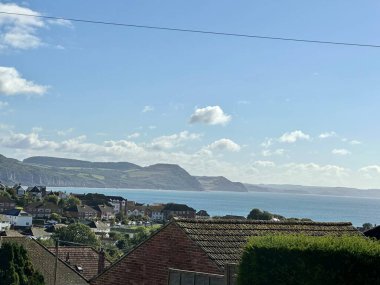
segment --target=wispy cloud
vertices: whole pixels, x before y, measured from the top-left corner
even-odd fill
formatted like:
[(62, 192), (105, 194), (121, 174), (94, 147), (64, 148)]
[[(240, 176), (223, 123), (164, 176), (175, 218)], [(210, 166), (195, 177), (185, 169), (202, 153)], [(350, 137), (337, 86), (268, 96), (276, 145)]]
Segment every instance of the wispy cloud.
[(21, 75), (15, 68), (11, 67), (0, 67), (0, 95), (4, 95), (9, 96), (17, 95), (40, 96), (46, 93), (48, 89), (48, 86), (42, 85), (37, 84), (31, 81), (24, 79)]
[(333, 149), (331, 153), (335, 155), (346, 156), (351, 154), (351, 152), (346, 149)]
[(261, 150), (263, 151), (261, 152), (263, 156), (267, 157), (272, 156), (281, 156), (285, 154), (285, 149), (277, 149), (273, 150), (267, 149), (263, 149), (265, 150)]
[(9, 103), (8, 102), (0, 101), (0, 110), (2, 110), (8, 107), (9, 105)]
[(325, 132), (320, 134), (319, 137), (320, 139), (324, 139), (332, 137), (337, 137), (337, 133), (333, 131), (329, 132)]
[(183, 131), (181, 132), (176, 134), (168, 135), (161, 136), (154, 139), (153, 139), (151, 143), (147, 144), (148, 147), (151, 148), (159, 150), (168, 149), (172, 149), (172, 148), (181, 146), (182, 143), (188, 141), (198, 140), (203, 135), (195, 133), (191, 133), (187, 131)]
[(140, 137), (140, 133), (136, 132), (134, 133), (133, 133), (127, 136), (128, 139), (132, 139)]
[(66, 129), (57, 131), (57, 135), (60, 136), (66, 136), (70, 134), (74, 131), (74, 128), (70, 128)]
[(220, 106), (206, 106), (208, 107), (201, 108), (197, 108), (190, 118), (190, 122), (191, 124), (198, 123), (204, 123), (210, 125), (225, 125), (229, 122), (231, 121), (231, 116), (224, 113), (224, 112)]
[(154, 111), (154, 107), (149, 105), (147, 105), (143, 107), (142, 112), (144, 113)]

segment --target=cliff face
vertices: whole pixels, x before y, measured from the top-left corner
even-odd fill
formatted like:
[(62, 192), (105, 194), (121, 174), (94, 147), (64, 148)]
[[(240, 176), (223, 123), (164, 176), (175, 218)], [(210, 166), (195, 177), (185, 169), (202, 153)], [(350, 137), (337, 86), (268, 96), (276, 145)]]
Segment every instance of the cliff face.
[(212, 177), (202, 176), (196, 177), (206, 191), (223, 191), (244, 192), (248, 192), (247, 188), (242, 183), (238, 182), (233, 182), (222, 176)]
[(196, 178), (192, 176), (185, 170), (178, 165), (166, 164), (158, 164), (146, 167), (142, 167), (128, 162), (91, 162), (78, 160), (49, 157), (32, 157), (24, 160), (23, 162), (0, 156), (0, 180), (9, 185), (20, 183), (24, 185), (31, 185), (38, 184), (50, 186), (69, 187), (97, 187), (120, 188), (158, 189), (177, 190), (203, 191), (203, 188)]

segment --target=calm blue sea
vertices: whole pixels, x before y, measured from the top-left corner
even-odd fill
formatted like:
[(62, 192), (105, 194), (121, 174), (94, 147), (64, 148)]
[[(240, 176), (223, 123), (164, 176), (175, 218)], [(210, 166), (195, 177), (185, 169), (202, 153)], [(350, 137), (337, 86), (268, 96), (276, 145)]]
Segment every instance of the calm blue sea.
[(258, 208), (287, 217), (308, 218), (317, 221), (351, 221), (355, 226), (359, 226), (366, 222), (374, 224), (380, 224), (380, 199), (369, 198), (346, 197), (311, 195), (267, 193), (259, 193), (251, 192), (245, 193), (223, 192), (206, 192), (162, 190), (122, 189), (94, 188), (82, 188), (56, 187), (55, 189), (72, 193), (97, 193), (121, 196), (129, 200), (150, 204), (155, 203), (164, 203), (173, 202), (186, 204), (198, 210), (202, 209), (207, 210), (210, 215), (239, 215), (246, 216), (252, 208)]

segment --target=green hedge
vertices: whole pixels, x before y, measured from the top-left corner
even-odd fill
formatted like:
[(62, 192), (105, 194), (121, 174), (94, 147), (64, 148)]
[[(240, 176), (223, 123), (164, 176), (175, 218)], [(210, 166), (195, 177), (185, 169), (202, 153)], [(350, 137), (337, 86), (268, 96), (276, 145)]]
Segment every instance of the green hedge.
[(266, 236), (252, 237), (246, 247), (239, 268), (238, 285), (275, 284), (301, 284), (305, 285), (312, 284), (324, 284), (322, 285), (337, 284), (380, 284), (380, 242), (371, 240), (359, 236), (355, 237), (336, 237), (328, 236), (320, 237), (285, 235), (283, 236)]

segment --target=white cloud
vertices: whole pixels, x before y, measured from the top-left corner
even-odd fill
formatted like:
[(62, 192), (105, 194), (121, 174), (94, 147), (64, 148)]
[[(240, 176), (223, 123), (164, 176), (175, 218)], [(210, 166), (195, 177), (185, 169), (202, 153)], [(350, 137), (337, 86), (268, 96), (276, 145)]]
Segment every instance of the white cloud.
[(336, 137), (337, 135), (337, 133), (333, 131), (329, 132), (325, 132), (320, 134), (319, 137), (319, 138), (324, 139), (332, 137)]
[(11, 148), (26, 149), (50, 149), (58, 147), (59, 144), (55, 142), (46, 140), (40, 139), (39, 135), (37, 132), (33, 132), (29, 134), (15, 133), (11, 132), (9, 136), (4, 136), (0, 137), (0, 145)]
[(273, 167), (277, 165), (274, 162), (270, 161), (266, 161), (258, 160), (260, 161), (255, 161), (253, 164), (254, 166), (259, 167)]
[(191, 115), (190, 119), (190, 123), (192, 124), (197, 123), (203, 123), (211, 125), (224, 125), (228, 123), (231, 119), (231, 116), (224, 113), (220, 106), (208, 106), (204, 108), (199, 108), (195, 110), (195, 112)]
[(0, 110), (4, 109), (9, 106), (9, 103), (7, 102), (0, 101)]
[(356, 140), (351, 140), (350, 143), (352, 145), (359, 145), (362, 143), (360, 141)]
[(152, 142), (147, 145), (151, 148), (159, 150), (168, 149), (169, 149), (180, 146), (182, 142), (196, 140), (200, 138), (202, 134), (190, 133), (187, 131), (182, 131), (181, 133), (163, 136), (158, 137), (152, 140)]
[(265, 140), (261, 145), (262, 147), (267, 148), (268, 148), (273, 145), (275, 140), (271, 138), (266, 138)]
[(351, 153), (351, 152), (345, 149), (333, 149), (331, 153), (335, 155), (339, 155), (343, 156), (350, 155)]
[(74, 130), (74, 128), (67, 128), (69, 129), (61, 130), (57, 131), (57, 135), (60, 136), (67, 136), (67, 135), (72, 133)]
[(287, 143), (294, 143), (298, 140), (311, 140), (310, 135), (306, 134), (299, 130), (296, 130), (296, 131), (284, 133), (279, 139), (280, 142)]
[[(69, 27), (72, 22), (65, 20), (45, 20), (41, 18), (8, 14), (0, 14), (0, 49), (30, 49), (42, 46), (44, 43), (38, 35), (38, 31), (53, 24)], [(0, 10), (9, 13), (27, 14), (29, 15), (40, 16), (41, 14), (29, 8), (20, 6), (13, 3), (0, 3)]]
[(127, 136), (128, 139), (131, 139), (140, 137), (140, 133), (136, 132), (134, 133), (133, 133)]
[(154, 111), (154, 107), (149, 105), (146, 105), (142, 110), (143, 113)]
[(229, 139), (224, 138), (213, 142), (207, 148), (211, 150), (229, 151), (232, 152), (238, 152), (241, 150), (241, 146), (233, 141)]
[(17, 95), (21, 94), (28, 95), (35, 95), (39, 96), (45, 94), (47, 91), (48, 87), (46, 86), (36, 84), (23, 78), (15, 68), (11, 67), (0, 67), (0, 95), (3, 94), (9, 96)]
[(265, 149), (262, 151), (262, 155), (266, 157), (271, 156), (272, 156), (276, 155), (281, 156), (285, 154), (285, 150), (283, 149), (278, 149), (271, 151), (273, 150), (268, 149)]

